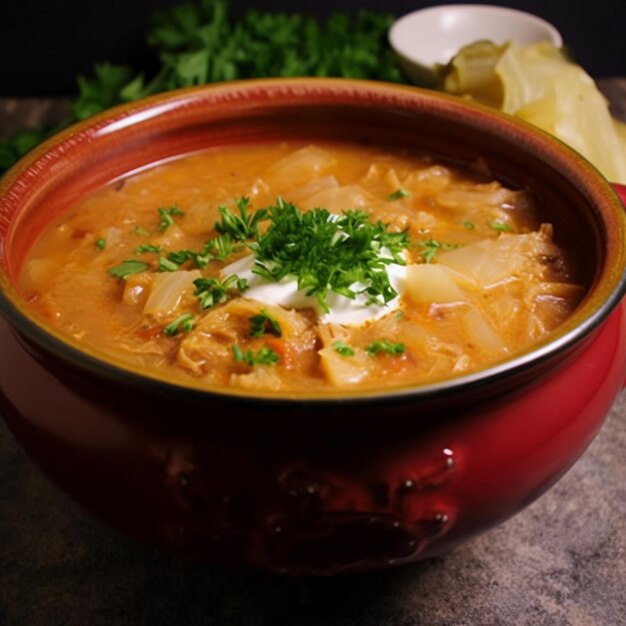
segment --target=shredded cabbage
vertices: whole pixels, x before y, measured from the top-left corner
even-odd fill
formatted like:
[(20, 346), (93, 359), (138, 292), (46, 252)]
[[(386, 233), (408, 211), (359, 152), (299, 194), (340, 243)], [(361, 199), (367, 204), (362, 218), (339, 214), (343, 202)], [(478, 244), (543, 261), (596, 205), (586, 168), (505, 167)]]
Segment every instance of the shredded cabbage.
[[(590, 76), (579, 66), (569, 60), (561, 50), (546, 42), (523, 46), (515, 42), (502, 46), (480, 42), (479, 55), (476, 43), (463, 48), (446, 67), (440, 70), (440, 84), (444, 90), (474, 99), (499, 108), (506, 113), (519, 117), (554, 135), (582, 154), (613, 182), (626, 183), (626, 136), (619, 123), (611, 117), (608, 104)], [(494, 98), (494, 79), (501, 87), (501, 99)]]

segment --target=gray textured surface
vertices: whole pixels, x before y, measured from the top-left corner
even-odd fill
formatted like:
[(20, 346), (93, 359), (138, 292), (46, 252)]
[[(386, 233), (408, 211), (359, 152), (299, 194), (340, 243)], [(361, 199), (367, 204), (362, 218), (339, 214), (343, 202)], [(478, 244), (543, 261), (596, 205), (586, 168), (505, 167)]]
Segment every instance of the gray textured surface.
[[(617, 400), (605, 426), (582, 458), (554, 488), (516, 517), (444, 557), (400, 569), (361, 576), (330, 579), (294, 580), (195, 567), (179, 563), (129, 540), (89, 517), (51, 484), (27, 458), (0, 420), (0, 625), (5, 626), (205, 625), (402, 626), (524, 625), (626, 626), (626, 391)], [(615, 101), (626, 103), (626, 81), (603, 81), (602, 88)], [(18, 122), (0, 102), (0, 132)], [(45, 112), (53, 110), (45, 101), (35, 105)]]

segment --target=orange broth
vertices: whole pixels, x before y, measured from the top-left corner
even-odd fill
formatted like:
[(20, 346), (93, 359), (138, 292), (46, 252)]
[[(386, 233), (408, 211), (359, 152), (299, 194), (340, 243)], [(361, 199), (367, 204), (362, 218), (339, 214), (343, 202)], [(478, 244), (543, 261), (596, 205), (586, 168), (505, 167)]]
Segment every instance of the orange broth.
[[(283, 143), (217, 148), (157, 166), (104, 187), (75, 206), (47, 228), (32, 249), (21, 276), (21, 289), (39, 315), (64, 333), (134, 369), (157, 373), (177, 381), (295, 395), (424, 384), (479, 370), (509, 358), (541, 342), (570, 314), (584, 294), (564, 254), (552, 240), (552, 225), (544, 223), (528, 192), (505, 188), (480, 167), (464, 170), (418, 155), (340, 144)], [(380, 316), (360, 324), (322, 323), (313, 308), (292, 309), (247, 298), (245, 291), (227, 290), (225, 300), (203, 309), (195, 282), (200, 278), (220, 278), (221, 269), (250, 252), (243, 242), (225, 259), (212, 259), (199, 268), (193, 257), (173, 266), (167, 256), (182, 250), (201, 251), (206, 242), (219, 236), (220, 206), (226, 206), (237, 216), (236, 199), (247, 196), (250, 212), (275, 204), (278, 196), (306, 211), (322, 207), (336, 215), (353, 208), (370, 213), (372, 222), (382, 221), (390, 233), (406, 232), (411, 243), (403, 255), (408, 267), (400, 302)], [(141, 271), (120, 278), (109, 271), (129, 260), (138, 261)], [(255, 333), (251, 319), (261, 315), (265, 317)], [(260, 222), (261, 233), (268, 223)]]

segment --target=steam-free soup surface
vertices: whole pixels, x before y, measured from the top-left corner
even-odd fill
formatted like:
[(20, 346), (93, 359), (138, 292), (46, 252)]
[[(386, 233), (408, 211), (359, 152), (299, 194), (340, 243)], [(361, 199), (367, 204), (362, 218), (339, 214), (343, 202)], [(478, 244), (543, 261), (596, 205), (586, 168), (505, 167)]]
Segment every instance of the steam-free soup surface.
[(553, 243), (553, 229), (526, 191), (506, 189), (479, 166), (463, 171), (429, 158), (368, 147), (328, 144), (277, 143), (216, 149), (161, 165), (111, 184), (74, 206), (41, 235), (24, 267), (21, 288), (39, 315), (66, 334), (122, 364), (192, 384), (296, 395), (388, 388), (433, 382), (475, 371), (511, 357), (545, 339), (572, 311), (585, 292), (570, 271), (566, 254)]

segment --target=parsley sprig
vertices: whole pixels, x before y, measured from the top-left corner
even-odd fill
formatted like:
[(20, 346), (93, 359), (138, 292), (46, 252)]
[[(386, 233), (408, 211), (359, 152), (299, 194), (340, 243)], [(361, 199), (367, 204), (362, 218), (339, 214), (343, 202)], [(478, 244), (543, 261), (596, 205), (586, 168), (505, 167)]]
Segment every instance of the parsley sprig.
[(406, 347), (404, 343), (395, 343), (387, 339), (382, 339), (373, 342), (365, 349), (370, 356), (375, 356), (379, 354), (398, 355), (405, 353)]
[(419, 241), (418, 244), (422, 249), (420, 255), (425, 263), (431, 263), (438, 251), (446, 251), (458, 248), (460, 244), (442, 242), (434, 239)]
[[(296, 277), (299, 289), (316, 298), (322, 310), (329, 312), (327, 297), (330, 290), (353, 300), (359, 292), (368, 295), (368, 302), (383, 305), (396, 297), (397, 293), (390, 283), (386, 268), (390, 263), (405, 264), (402, 253), (410, 244), (407, 232), (391, 233), (383, 222), (371, 223), (369, 213), (358, 211), (346, 211), (342, 216), (336, 216), (321, 208), (303, 212), (293, 204), (279, 198), (276, 204), (268, 208), (271, 225), (249, 245), (255, 256), (255, 263), (252, 271), (272, 282), (278, 282), (287, 277)], [(355, 284), (364, 286), (355, 288)]]
[(205, 277), (194, 280), (194, 284), (196, 288), (194, 293), (198, 298), (203, 309), (209, 308), (217, 304), (225, 302), (228, 298), (231, 292), (237, 291), (244, 292), (248, 285), (246, 279), (241, 278), (233, 274), (222, 281), (217, 278), (207, 278)]
[(261, 209), (253, 213), (248, 210), (249, 204), (249, 198), (245, 197), (241, 197), (236, 200), (236, 205), (239, 211), (239, 215), (237, 215), (226, 206), (220, 206), (218, 209), (222, 217), (221, 221), (215, 225), (217, 231), (223, 235), (227, 235), (234, 241), (239, 242), (243, 242), (250, 239), (256, 239), (259, 235), (259, 223), (268, 218), (268, 213), (267, 209)]
[(402, 188), (398, 188), (396, 191), (388, 195), (387, 199), (390, 201), (395, 201), (404, 198), (408, 197), (410, 194), (406, 189)]
[(189, 313), (184, 313), (186, 314), (182, 314), (172, 322), (163, 328), (163, 333), (167, 336), (174, 336), (181, 330), (185, 332), (191, 332), (194, 326), (194, 320), (193, 315)]
[(184, 211), (182, 211), (177, 205), (173, 205), (169, 207), (161, 207), (157, 209), (160, 220), (159, 219), (158, 231), (162, 233), (166, 231), (168, 228), (174, 224), (174, 216), (184, 215)]
[(146, 271), (150, 268), (147, 263), (133, 259), (129, 259), (116, 266), (109, 268), (109, 274), (120, 279), (125, 280), (128, 276)]
[(233, 356), (235, 361), (238, 362), (244, 363), (252, 367), (259, 365), (275, 365), (280, 362), (280, 357), (272, 348), (265, 346), (258, 350), (256, 353), (251, 350), (243, 351), (237, 344), (233, 344)]
[(260, 222), (266, 219), (268, 214), (266, 209), (261, 209), (253, 213), (249, 211), (249, 198), (241, 197), (235, 202), (240, 214), (238, 215), (225, 206), (220, 206), (219, 211), (221, 215), (221, 220), (215, 224), (216, 230), (222, 234), (207, 241), (201, 250), (197, 251), (185, 249), (169, 252), (167, 256), (168, 263), (162, 263), (159, 268), (163, 271), (172, 271), (181, 267), (185, 262), (191, 261), (196, 268), (205, 268), (213, 260), (225, 261), (234, 253), (241, 249), (241, 242), (258, 237)]
[(343, 341), (339, 340), (333, 342), (332, 347), (336, 352), (342, 356), (346, 357), (355, 356), (355, 350)]
[(135, 248), (134, 252), (135, 254), (154, 253), (159, 254), (162, 250), (161, 246), (153, 244), (144, 244)]
[[(380, 354), (385, 354), (395, 356), (397, 356), (405, 353), (407, 347), (402, 343), (395, 343), (387, 339), (381, 339), (373, 342), (368, 345), (365, 350), (369, 356), (374, 357)], [(332, 347), (339, 355), (346, 357), (355, 356), (355, 349), (344, 342), (339, 340), (332, 343)]]
[[(245, 244), (255, 256), (252, 272), (271, 282), (278, 282), (288, 277), (296, 278), (298, 288), (316, 299), (323, 311), (329, 312), (328, 295), (331, 291), (351, 299), (360, 294), (366, 294), (368, 303), (383, 306), (396, 297), (397, 293), (390, 282), (386, 267), (392, 263), (404, 265), (403, 251), (411, 245), (407, 232), (390, 232), (384, 223), (371, 221), (368, 212), (349, 210), (338, 216), (322, 208), (303, 212), (294, 204), (278, 198), (275, 205), (250, 212), (248, 198), (243, 197), (235, 201), (239, 214), (226, 207), (220, 207), (221, 221), (215, 224), (220, 236), (208, 241), (200, 251), (180, 250), (165, 254), (160, 246), (148, 243), (135, 248), (137, 254), (158, 253), (157, 271), (175, 271), (188, 261), (203, 269), (213, 260), (224, 261)], [(246, 279), (232, 275), (223, 279), (204, 277), (194, 281), (197, 296), (203, 309), (226, 301), (235, 292), (242, 292), (248, 287)], [(148, 264), (138, 260), (127, 260), (120, 266), (108, 270), (112, 275), (124, 278), (128, 275), (148, 269)], [(281, 327), (264, 311), (254, 322), (260, 328), (270, 328), (277, 336)], [(173, 222), (173, 216), (183, 212), (175, 206), (158, 209), (164, 224)], [(263, 234), (259, 226), (264, 221), (270, 222)]]
[(96, 64), (89, 76), (80, 76), (77, 81), (78, 94), (71, 104), (67, 117), (56, 126), (19, 130), (12, 138), (0, 142), (0, 172), (54, 132), (111, 106), (167, 90), (210, 82), (247, 78), (282, 76), (337, 76), (349, 78), (366, 78), (397, 82), (406, 82), (387, 40), (387, 32), (394, 18), (391, 14), (366, 11), (333, 13), (325, 23), (312, 17), (292, 12), (288, 14), (248, 9), (237, 19), (229, 17), (228, 0), (194, 0), (187, 2), (179, 2), (167, 10), (153, 13), (146, 39), (154, 52), (154, 58), (144, 67), (132, 68), (128, 65)]
[(274, 317), (270, 315), (266, 308), (264, 308), (256, 315), (249, 317), (250, 327), (250, 337), (259, 337), (267, 333), (273, 334), (278, 337), (282, 337), (282, 331), (279, 322)]

